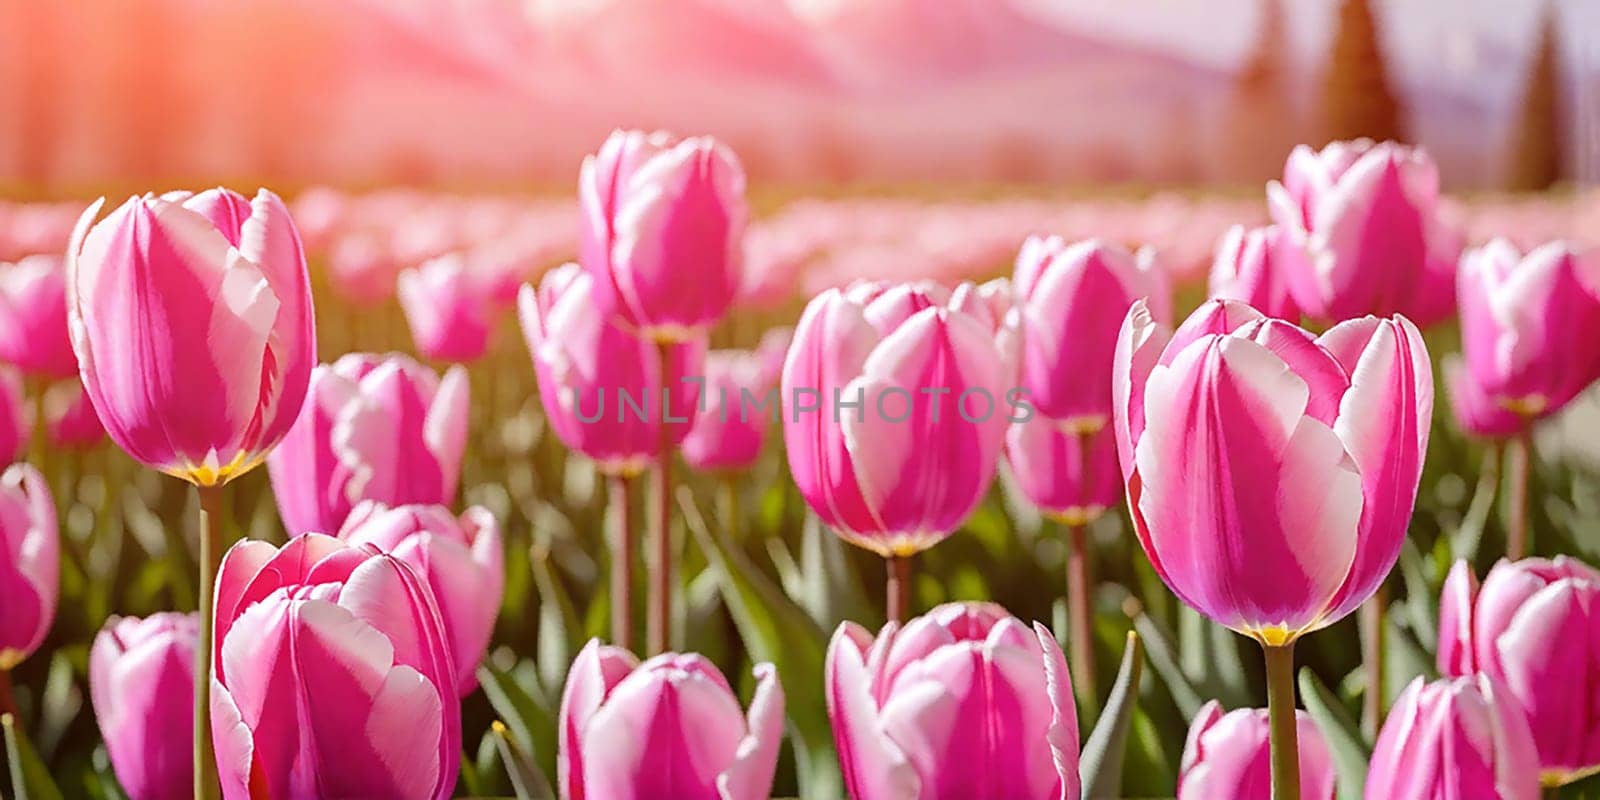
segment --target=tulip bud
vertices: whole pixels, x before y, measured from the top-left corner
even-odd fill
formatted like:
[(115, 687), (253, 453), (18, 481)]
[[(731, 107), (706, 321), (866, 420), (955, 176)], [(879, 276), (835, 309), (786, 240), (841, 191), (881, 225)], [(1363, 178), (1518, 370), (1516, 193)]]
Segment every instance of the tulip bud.
[(563, 694), (559, 717), (559, 779), (563, 800), (764, 800), (769, 797), (782, 743), (784, 720), (784, 691), (771, 664), (758, 664), (754, 669), (757, 685), (746, 716), (723, 674), (702, 655), (665, 653), (640, 664), (629, 651), (592, 640), (572, 663)]
[(1063, 653), (1051, 633), (1036, 622), (1031, 630), (998, 605), (984, 603), (945, 603), (902, 627), (889, 623), (875, 639), (856, 623), (842, 623), (829, 644), (826, 667), (827, 704), (848, 793), (857, 800), (926, 797), (940, 798), (1003, 797), (1012, 800), (1076, 800), (1080, 795), (1078, 730), (1070, 677)]
[(594, 301), (600, 314), (615, 316), (620, 325), (648, 339), (687, 342), (725, 315), (742, 285), (742, 238), (748, 216), (743, 168), (729, 148), (709, 136), (677, 140), (664, 132), (614, 131), (597, 154), (585, 158), (579, 178), (579, 201), (582, 217), (581, 262), (594, 281)]
[(1433, 403), (1432, 371), (1419, 331), (1404, 318), (1350, 320), (1317, 337), (1292, 324), (1268, 318), (1237, 301), (1209, 301), (1169, 337), (1140, 303), (1130, 312), (1120, 340), (1116, 371), (1116, 433), (1134, 527), (1155, 571), (1182, 600), (1216, 622), (1273, 647), (1338, 621), (1371, 595), (1395, 562), (1412, 512), (1426, 450)]
[(1469, 379), (1491, 402), (1528, 420), (1539, 419), (1561, 409), (1600, 376), (1600, 344), (1592, 334), (1600, 323), (1600, 257), (1581, 254), (1567, 242), (1552, 242), (1523, 255), (1509, 242), (1500, 238), (1462, 258), (1459, 297), (1463, 353)]
[(1117, 333), (1130, 305), (1144, 297), (1164, 320), (1170, 289), (1150, 250), (1135, 255), (1116, 245), (1094, 240), (1067, 245), (1059, 237), (1031, 237), (1025, 242), (1017, 258), (1013, 282), (1022, 335), (1021, 380), (1029, 401), (1041, 415), (1057, 420), (1070, 429), (1091, 432), (1104, 427), (1111, 417), (1111, 369)]
[(53, 385), (46, 393), (45, 403), (49, 440), (58, 447), (69, 449), (84, 449), (96, 446), (105, 438), (105, 430), (86, 391), (77, 380)]
[(53, 378), (62, 378), (76, 375), (78, 369), (68, 332), (65, 273), (62, 257), (55, 255), (34, 255), (22, 259), (13, 264), (0, 264), (0, 361), (7, 362), (28, 373)]
[(936, 284), (856, 284), (844, 290), (832, 289), (812, 300), (799, 323), (784, 366), (781, 388), (785, 440), (791, 473), (812, 510), (845, 539), (886, 557), (909, 555), (936, 544), (956, 529), (983, 499), (993, 479), (1008, 424), (1016, 412), (1014, 329), (951, 307), (952, 296)]
[(425, 358), (441, 361), (470, 362), (481, 358), (487, 350), (494, 319), (490, 287), (470, 266), (463, 254), (453, 253), (426, 261), (418, 268), (402, 272), (398, 277), (397, 293), (418, 353)]
[(737, 470), (750, 467), (760, 455), (767, 427), (778, 416), (780, 405), (775, 391), (779, 373), (763, 364), (759, 353), (739, 351), (712, 351), (705, 359), (705, 384), (700, 405), (689, 433), (682, 442), (682, 454), (689, 465), (700, 470)]
[(68, 318), (80, 376), (110, 437), (143, 464), (202, 486), (220, 485), (257, 466), (288, 431), (303, 404), (315, 355), (315, 331), (305, 257), (289, 214), (277, 196), (262, 189), (252, 201), (222, 188), (193, 195), (182, 193), (132, 198), (98, 223), (99, 201), (81, 217), (67, 256)]
[[(1177, 800), (1271, 800), (1271, 777), (1268, 712), (1263, 709), (1241, 709), (1225, 713), (1218, 701), (1212, 700), (1203, 706), (1191, 724), (1182, 757)], [(1332, 800), (1335, 795), (1335, 772), (1331, 757), (1321, 732), (1305, 712), (1296, 710), (1301, 796), (1307, 800)]]
[(96, 636), (89, 657), (89, 684), (96, 718), (119, 784), (132, 800), (157, 800), (186, 796), (193, 790), (193, 700), (195, 657), (199, 644), (199, 620), (195, 613), (160, 612), (144, 619), (112, 616)]
[(369, 546), (357, 549), (322, 534), (302, 534), (280, 549), (260, 541), (242, 540), (227, 552), (218, 574), (211, 707), (212, 732), (224, 797), (281, 799), (311, 797), (449, 798), (453, 792), (460, 763), (461, 741), (457, 680), (445, 625), (427, 583), (406, 564)]
[(464, 366), (453, 366), (443, 377), (403, 355), (348, 354), (330, 365), (319, 365), (312, 373), (310, 394), (303, 413), (268, 462), (274, 497), (287, 530), (291, 533), (338, 531), (353, 507), (362, 500), (374, 500), (389, 505), (424, 504), (454, 505), (464, 455), (470, 390)]
[(1412, 681), (1388, 713), (1374, 749), (1364, 793), (1366, 800), (1452, 800), (1469, 797), (1490, 797), (1502, 800), (1537, 800), (1540, 794), (1538, 764), (1529, 728), (1498, 682), (1485, 675), (1426, 682), (1421, 676)]
[(1275, 260), (1281, 260), (1295, 303), (1307, 316), (1333, 322), (1367, 315), (1406, 315), (1425, 327), (1450, 316), (1460, 239), (1440, 221), (1438, 168), (1425, 151), (1389, 142), (1377, 143), (1364, 139), (1351, 142), (1332, 142), (1319, 152), (1302, 145), (1290, 153), (1282, 181), (1268, 184), (1269, 210), (1282, 236)]
[(1442, 360), (1442, 370), (1445, 380), (1448, 399), (1457, 424), (1463, 432), (1482, 438), (1503, 438), (1513, 436), (1527, 430), (1528, 419), (1503, 406), (1487, 395), (1471, 374), (1460, 353), (1453, 353)]
[(605, 472), (635, 475), (656, 458), (662, 445), (661, 425), (667, 426), (667, 441), (676, 446), (688, 433), (700, 396), (705, 347), (703, 339), (671, 346), (669, 362), (663, 366), (657, 346), (632, 335), (595, 312), (595, 279), (571, 263), (548, 273), (537, 289), (525, 285), (518, 302), (523, 332), (537, 375), (541, 400), (552, 429), (564, 444), (596, 461)]
[(0, 475), (0, 609), (0, 671), (10, 670), (34, 652), (42, 643), (52, 624), (58, 600), (59, 560), (59, 536), (54, 501), (44, 477), (30, 464), (13, 464)]
[(1600, 682), (1600, 640), (1588, 634), (1600, 623), (1600, 572), (1574, 559), (1560, 555), (1553, 560), (1535, 558), (1498, 562), (1479, 588), (1468, 564), (1459, 561), (1448, 575), (1441, 598), (1438, 666), (1445, 675), (1462, 676), (1483, 672), (1503, 685), (1508, 703), (1522, 711), (1532, 732), (1545, 785), (1564, 785), (1600, 770), (1600, 739), (1590, 734), (1600, 723), (1600, 712), (1575, 698), (1591, 698)]
[(1278, 229), (1271, 226), (1249, 229), (1236, 224), (1219, 240), (1209, 279), (1209, 296), (1214, 299), (1230, 299), (1244, 302), (1270, 317), (1294, 321), (1302, 316), (1289, 291), (1288, 278), (1278, 256), (1281, 247)]
[(1015, 485), (1028, 500), (1048, 516), (1066, 525), (1079, 526), (1093, 521), (1122, 500), (1123, 487), (1117, 463), (1116, 439), (1109, 427), (1089, 434), (1065, 430), (1059, 422), (1040, 416), (1034, 416), (1025, 421), (1014, 423), (1008, 429), (1005, 454)]
[(503, 550), (498, 522), (488, 510), (476, 505), (457, 518), (440, 505), (412, 505), (390, 508), (378, 502), (367, 501), (355, 507), (339, 532), (339, 538), (351, 545), (371, 544), (409, 565), (426, 580), (434, 594), (451, 640), (461, 696), (468, 694), (476, 687), (475, 672), (487, 649), (503, 597), (504, 575)]

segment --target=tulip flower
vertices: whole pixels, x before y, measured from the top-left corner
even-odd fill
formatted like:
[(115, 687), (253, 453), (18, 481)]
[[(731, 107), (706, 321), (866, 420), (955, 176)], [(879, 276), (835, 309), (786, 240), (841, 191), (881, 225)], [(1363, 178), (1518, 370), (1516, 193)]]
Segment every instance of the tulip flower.
[(278, 196), (262, 189), (252, 201), (222, 188), (201, 193), (135, 197), (97, 223), (103, 200), (93, 205), (81, 218), (67, 255), (67, 301), (72, 341), (83, 382), (110, 437), (139, 462), (202, 486), (221, 485), (260, 464), (294, 421), (303, 402), (315, 356), (315, 337), (307, 266), (294, 225)]
[[(1176, 800), (1271, 800), (1268, 711), (1261, 709), (1240, 709), (1226, 713), (1217, 701), (1211, 700), (1203, 706), (1190, 726), (1182, 757)], [(1330, 753), (1319, 729), (1307, 714), (1297, 711), (1295, 716), (1299, 746), (1299, 763), (1302, 780), (1302, 797), (1308, 800), (1334, 800), (1336, 775)]]
[(164, 612), (144, 618), (111, 617), (95, 637), (89, 659), (90, 692), (99, 728), (118, 781), (131, 800), (162, 800), (187, 796), (193, 786), (193, 765), (190, 743), (194, 721), (192, 703), (196, 649), (200, 648), (198, 615)]
[(1111, 369), (1117, 333), (1128, 310), (1137, 299), (1146, 298), (1161, 320), (1167, 317), (1170, 290), (1149, 249), (1136, 256), (1114, 244), (1091, 239), (1068, 246), (1058, 237), (1029, 237), (1018, 254), (1013, 282), (1022, 335), (1021, 378), (1029, 402), (1043, 415), (1072, 430), (1090, 433), (1104, 427), (1111, 417)]
[(33, 653), (42, 643), (52, 624), (58, 600), (59, 536), (54, 502), (48, 484), (36, 468), (27, 464), (13, 464), (0, 474), (0, 608), (5, 609), (0, 615), (0, 682), (7, 679), (6, 673)]
[(1458, 561), (1448, 576), (1441, 596), (1438, 665), (1444, 675), (1467, 676), (1479, 671), (1503, 683), (1508, 700), (1524, 714), (1537, 747), (1542, 780), (1548, 786), (1564, 785), (1600, 771), (1600, 714), (1585, 700), (1600, 683), (1600, 627), (1600, 572), (1574, 559), (1559, 555), (1553, 560), (1533, 558), (1496, 563), (1479, 589), (1469, 564)]
[(987, 603), (943, 604), (903, 626), (890, 622), (875, 639), (857, 623), (845, 622), (834, 633), (827, 652), (825, 692), (847, 791), (854, 800), (993, 797), (1014, 800), (1076, 800), (1080, 797), (1078, 728), (1071, 681), (1063, 654), (1051, 633), (1038, 622), (1031, 629), (996, 605)]
[(338, 531), (352, 510), (361, 500), (374, 500), (390, 505), (423, 504), (454, 505), (465, 450), (470, 389), (465, 368), (455, 365), (442, 377), (404, 355), (348, 354), (332, 364), (319, 365), (312, 373), (310, 395), (305, 409), (282, 444), (267, 460), (275, 498), (286, 529), (291, 533)]
[(1063, 430), (1055, 421), (1039, 416), (1010, 425), (1007, 433), (1005, 455), (1014, 483), (1024, 497), (1048, 517), (1068, 526), (1083, 526), (1096, 519), (1122, 500), (1123, 487), (1117, 461), (1116, 438), (1109, 429), (1086, 435)]
[(80, 383), (75, 380), (52, 386), (45, 395), (45, 408), (49, 441), (58, 447), (72, 449), (84, 449), (96, 446), (105, 438), (105, 430), (86, 391)]
[(1472, 380), (1492, 401), (1531, 420), (1553, 414), (1600, 377), (1600, 343), (1592, 334), (1600, 324), (1600, 256), (1582, 253), (1572, 243), (1552, 242), (1522, 255), (1512, 243), (1499, 238), (1482, 248), (1469, 252), (1462, 260), (1458, 290), (1464, 358)]
[(1250, 228), (1235, 224), (1219, 242), (1209, 276), (1209, 296), (1215, 299), (1230, 299), (1245, 302), (1270, 317), (1288, 320), (1299, 320), (1301, 313), (1289, 291), (1288, 278), (1281, 262), (1280, 230), (1273, 226)]
[(77, 375), (78, 369), (68, 332), (65, 272), (62, 257), (55, 255), (32, 255), (11, 264), (0, 264), (0, 359), (28, 373), (49, 378), (61, 378)]
[(586, 157), (579, 176), (579, 201), (582, 223), (579, 260), (593, 279), (594, 306), (601, 314), (614, 316), (625, 328), (656, 341), (691, 341), (725, 315), (742, 286), (742, 238), (748, 216), (743, 168), (731, 150), (710, 136), (677, 140), (668, 134), (618, 130), (610, 135), (597, 154)]
[(225, 556), (217, 583), (211, 730), (224, 796), (229, 799), (325, 797), (449, 798), (454, 789), (461, 756), (458, 686), (445, 623), (425, 580), (403, 561), (369, 547), (357, 548), (321, 534), (302, 534), (280, 549), (261, 541), (241, 540)]
[(32, 420), (27, 406), (22, 378), (13, 370), (0, 366), (0, 467), (9, 465), (21, 458), (27, 447), (33, 430)]
[(641, 663), (627, 650), (591, 640), (572, 663), (563, 693), (558, 722), (558, 766), (562, 800), (764, 800), (770, 796), (784, 731), (784, 690), (772, 664), (755, 666), (756, 687), (746, 715), (722, 673), (708, 660), (697, 654), (664, 653)]
[(760, 352), (730, 351), (712, 351), (705, 359), (703, 400), (695, 414), (691, 429), (681, 445), (684, 458), (690, 466), (700, 470), (740, 470), (751, 466), (760, 455), (767, 427), (777, 415), (779, 405), (769, 393), (775, 391), (780, 372), (763, 363)]
[(1321, 320), (1336, 321), (1362, 316), (1404, 314), (1425, 327), (1451, 315), (1460, 238), (1440, 220), (1438, 169), (1425, 151), (1389, 142), (1332, 142), (1319, 152), (1300, 145), (1288, 157), (1282, 182), (1268, 184), (1269, 211), (1281, 234), (1279, 254), (1295, 303), (1305, 314)]
[(357, 505), (339, 531), (338, 538), (352, 545), (370, 544), (411, 566), (430, 586), (444, 620), (454, 655), (460, 696), (468, 695), (476, 686), (475, 670), (486, 652), (503, 597), (505, 573), (503, 549), (498, 521), (487, 509), (474, 505), (458, 518), (440, 505), (409, 505), (390, 508), (373, 500)]
[(442, 361), (471, 362), (481, 358), (487, 350), (494, 323), (492, 296), (489, 287), (470, 266), (463, 254), (453, 253), (424, 262), (420, 267), (402, 272), (398, 278), (397, 295), (410, 328), (417, 352), (425, 358)]
[(1487, 395), (1472, 376), (1460, 354), (1451, 354), (1442, 360), (1441, 368), (1445, 379), (1448, 399), (1458, 426), (1463, 431), (1474, 436), (1496, 439), (1511, 437), (1527, 430), (1527, 420), (1517, 413), (1501, 405)]
[(889, 603), (892, 620), (904, 614), (907, 557), (940, 542), (956, 529), (983, 499), (993, 479), (1008, 424), (1028, 412), (1015, 387), (1014, 329), (951, 306), (951, 296), (936, 284), (857, 284), (818, 295), (806, 308), (790, 346), (781, 381), (784, 432), (790, 471), (811, 509), (840, 536), (889, 560)]
[(632, 541), (625, 527), (627, 483), (654, 462), (656, 503), (651, 532), (655, 547), (650, 623), (652, 653), (666, 649), (670, 556), (666, 528), (669, 499), (667, 474), (672, 450), (688, 435), (702, 389), (705, 337), (681, 343), (652, 343), (636, 337), (596, 311), (597, 278), (571, 263), (548, 273), (538, 287), (524, 286), (518, 299), (519, 317), (538, 380), (541, 401), (552, 429), (564, 444), (594, 460), (607, 476), (612, 514), (614, 640), (626, 644), (631, 625), (624, 617), (630, 607)]
[(1427, 682), (1421, 677), (1414, 679), (1391, 709), (1376, 741), (1363, 796), (1369, 800), (1452, 800), (1481, 797), (1502, 800), (1537, 800), (1540, 795), (1537, 760), (1529, 727), (1496, 680), (1482, 675)]
[(1358, 319), (1339, 324), (1318, 338), (1285, 321), (1269, 319), (1239, 301), (1206, 302), (1172, 335), (1154, 321), (1142, 302), (1131, 309), (1119, 340), (1114, 379), (1117, 397), (1115, 427), (1134, 529), (1155, 571), (1180, 599), (1209, 618), (1263, 644), (1268, 664), (1269, 710), (1273, 711), (1274, 781), (1293, 778), (1293, 644), (1297, 638), (1340, 620), (1372, 595), (1396, 561), (1413, 507), (1428, 439), (1433, 399), (1432, 370), (1420, 334), (1405, 317)]

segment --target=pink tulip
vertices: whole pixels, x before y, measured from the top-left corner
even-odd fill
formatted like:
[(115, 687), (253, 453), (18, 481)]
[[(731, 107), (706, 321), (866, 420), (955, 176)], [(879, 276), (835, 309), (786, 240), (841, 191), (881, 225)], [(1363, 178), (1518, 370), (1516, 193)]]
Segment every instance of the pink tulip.
[(99, 445), (105, 437), (105, 430), (86, 390), (77, 380), (53, 385), (46, 394), (45, 407), (49, 440), (58, 447), (70, 449), (86, 449)]
[(386, 248), (381, 237), (367, 232), (354, 232), (339, 237), (333, 242), (327, 256), (327, 267), (334, 291), (348, 301), (361, 305), (377, 304), (387, 300), (395, 294), (399, 271), (392, 254)]
[(757, 683), (747, 716), (722, 673), (701, 655), (666, 653), (641, 663), (627, 650), (591, 640), (571, 665), (559, 712), (559, 781), (562, 800), (763, 800), (768, 799), (782, 744), (784, 724), (784, 692), (775, 669), (769, 664), (758, 664), (754, 671)]
[(767, 428), (777, 416), (779, 407), (775, 392), (780, 372), (763, 363), (760, 352), (730, 351), (709, 352), (705, 360), (703, 401), (696, 413), (689, 433), (682, 442), (682, 452), (687, 464), (699, 470), (740, 470), (751, 466), (760, 455)]
[(1042, 512), (1065, 525), (1078, 526), (1094, 520), (1122, 500), (1123, 485), (1117, 463), (1116, 438), (1108, 428), (1088, 434), (1065, 430), (1059, 422), (1035, 415), (1026, 421), (1014, 423), (1007, 430), (1005, 454), (1015, 485), (1028, 500)]
[(54, 378), (61, 378), (76, 375), (78, 369), (68, 332), (65, 275), (62, 257), (55, 255), (35, 255), (24, 258), (13, 264), (0, 264), (0, 359), (28, 373)]
[[(519, 314), (526, 343), (534, 363), (542, 403), (553, 430), (563, 443), (597, 462), (603, 470), (617, 474), (635, 474), (643, 470), (660, 452), (664, 424), (668, 441), (675, 446), (687, 436), (698, 403), (705, 352), (703, 339), (676, 345), (664, 372), (657, 347), (628, 333), (595, 311), (595, 279), (573, 263), (549, 272), (537, 288), (526, 286), (519, 297)], [(668, 414), (660, 414), (664, 394)]]
[(1021, 379), (1030, 403), (1042, 414), (1074, 430), (1092, 432), (1104, 426), (1111, 417), (1111, 369), (1117, 333), (1130, 305), (1144, 297), (1162, 320), (1167, 318), (1169, 288), (1150, 250), (1136, 256), (1116, 245), (1094, 239), (1068, 245), (1058, 237), (1029, 237), (1017, 257), (1013, 282), (1022, 333)]
[(67, 295), (72, 339), (84, 385), (111, 438), (139, 462), (202, 486), (220, 485), (257, 466), (286, 433), (302, 406), (315, 356), (315, 334), (306, 261), (294, 226), (278, 196), (262, 189), (252, 201), (223, 188), (192, 194), (135, 197), (97, 223), (103, 200), (83, 213), (67, 254)]
[(59, 533), (53, 497), (44, 476), (31, 465), (18, 463), (8, 467), (0, 477), (0, 609), (0, 672), (11, 669), (31, 655), (42, 643), (52, 624), (58, 600), (59, 556)]
[(1498, 562), (1479, 588), (1467, 562), (1458, 562), (1447, 577), (1441, 600), (1438, 660), (1441, 673), (1458, 676), (1482, 672), (1503, 683), (1510, 702), (1524, 713), (1531, 728), (1546, 785), (1561, 785), (1600, 770), (1600, 714), (1589, 701), (1600, 682), (1600, 572), (1563, 555), (1551, 560), (1534, 558)]
[(419, 504), (454, 505), (466, 442), (469, 389), (465, 367), (453, 366), (443, 377), (403, 355), (348, 354), (331, 365), (319, 365), (312, 373), (310, 395), (303, 414), (267, 462), (274, 495), (286, 528), (291, 533), (338, 531), (353, 507), (362, 500), (374, 500), (390, 505)]
[(827, 651), (825, 695), (847, 789), (854, 800), (886, 800), (902, 798), (1006, 798), (1010, 800), (1077, 800), (1080, 794), (1078, 728), (1068, 667), (1055, 637), (1038, 622), (1030, 629), (997, 605), (985, 603), (945, 603), (900, 627), (890, 622), (875, 639), (859, 625), (846, 621), (836, 631)]
[(1472, 376), (1462, 356), (1457, 352), (1442, 358), (1441, 367), (1451, 408), (1458, 426), (1461, 430), (1474, 436), (1486, 438), (1505, 438), (1521, 433), (1527, 429), (1528, 421), (1521, 415), (1503, 406), (1487, 395)]
[(441, 505), (410, 505), (391, 508), (373, 500), (357, 505), (339, 531), (338, 538), (354, 546), (370, 544), (411, 566), (430, 586), (444, 620), (455, 659), (459, 693), (464, 697), (476, 687), (475, 671), (486, 652), (503, 597), (505, 572), (500, 527), (493, 515), (481, 506), (470, 507), (458, 518)]
[(1140, 303), (1130, 312), (1119, 341), (1116, 371), (1116, 432), (1132, 517), (1143, 548), (1158, 574), (1183, 601), (1223, 625), (1274, 647), (1336, 622), (1370, 596), (1395, 563), (1411, 515), (1427, 444), (1433, 399), (1432, 370), (1419, 332), (1405, 317), (1351, 319), (1317, 338), (1292, 324), (1267, 318), (1243, 303), (1219, 300), (1206, 303), (1170, 336)]
[(1270, 317), (1294, 321), (1299, 320), (1301, 313), (1289, 291), (1287, 276), (1280, 259), (1279, 229), (1272, 226), (1251, 228), (1235, 224), (1219, 242), (1209, 276), (1209, 295), (1215, 299), (1230, 299), (1245, 302)]
[[(1203, 706), (1190, 726), (1182, 757), (1177, 800), (1271, 800), (1271, 779), (1268, 712), (1264, 709), (1241, 709), (1226, 713), (1218, 701), (1212, 700)], [(1307, 800), (1334, 800), (1336, 774), (1331, 757), (1320, 730), (1305, 712), (1296, 710), (1301, 796)]]
[(159, 612), (144, 619), (112, 616), (96, 636), (89, 657), (89, 686), (97, 721), (119, 783), (132, 800), (157, 800), (187, 796), (193, 788), (192, 750), (195, 653), (199, 646), (199, 621), (196, 613)]
[(1451, 315), (1460, 237), (1440, 220), (1438, 168), (1425, 151), (1389, 142), (1333, 142), (1319, 152), (1302, 145), (1289, 154), (1283, 181), (1268, 184), (1269, 210), (1282, 235), (1279, 253), (1295, 302), (1306, 315), (1323, 320), (1336, 321), (1367, 315), (1404, 314), (1426, 327)]
[(1458, 291), (1463, 351), (1471, 382), (1494, 403), (1531, 420), (1553, 414), (1600, 377), (1600, 341), (1592, 334), (1600, 324), (1600, 255), (1581, 253), (1572, 243), (1552, 242), (1523, 255), (1508, 241), (1499, 239), (1463, 257)]
[(1536, 800), (1540, 795), (1538, 764), (1530, 730), (1498, 681), (1483, 675), (1426, 682), (1419, 676), (1408, 686), (1387, 714), (1372, 755), (1364, 795), (1367, 800), (1458, 800), (1464, 798), (1494, 798), (1498, 800)]
[(585, 159), (578, 182), (582, 224), (580, 260), (594, 281), (594, 300), (601, 313), (614, 315), (623, 326), (655, 340), (688, 341), (726, 314), (742, 286), (742, 238), (748, 215), (743, 167), (729, 148), (709, 136), (677, 140), (664, 132), (615, 131), (596, 154)]
[(446, 798), (452, 795), (460, 762), (461, 742), (457, 681), (444, 621), (424, 579), (403, 562), (370, 546), (357, 548), (320, 534), (302, 534), (280, 549), (261, 541), (241, 540), (226, 553), (218, 575), (211, 703), (212, 735), (225, 799), (327, 797)]
[(887, 557), (909, 555), (932, 546), (953, 532), (982, 500), (991, 484), (1009, 421), (1022, 415), (1020, 391), (1015, 389), (1014, 331), (1008, 324), (995, 329), (990, 319), (952, 308), (950, 294), (935, 284), (857, 284), (843, 290), (831, 289), (811, 301), (799, 323), (784, 366), (781, 387), (784, 432), (791, 474), (813, 511), (847, 540)]
[(452, 253), (425, 262), (418, 268), (400, 273), (396, 292), (409, 326), (417, 352), (425, 358), (442, 361), (471, 362), (481, 358), (487, 350), (495, 319), (491, 290), (481, 275), (472, 269), (463, 255)]
[(22, 457), (29, 444), (33, 429), (32, 420), (21, 376), (11, 369), (0, 367), (0, 467), (9, 465)]

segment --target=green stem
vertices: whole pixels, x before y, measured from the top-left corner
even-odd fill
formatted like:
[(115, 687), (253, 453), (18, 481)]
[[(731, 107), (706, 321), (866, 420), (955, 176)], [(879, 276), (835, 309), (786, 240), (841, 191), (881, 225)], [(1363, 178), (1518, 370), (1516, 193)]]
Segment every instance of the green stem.
[(1366, 690), (1363, 697), (1362, 731), (1370, 740), (1374, 740), (1382, 725), (1384, 708), (1386, 667), (1384, 638), (1387, 597), (1387, 588), (1380, 584), (1378, 591), (1359, 608), (1359, 629), (1364, 669), (1366, 677)]
[(614, 474), (608, 476), (607, 498), (610, 506), (608, 518), (612, 553), (610, 584), (612, 641), (618, 647), (631, 650), (633, 565), (633, 538), (629, 524), (628, 501), (628, 480), (625, 476)]
[(1278, 646), (1263, 645), (1268, 693), (1272, 800), (1300, 800), (1295, 689), (1293, 661), (1293, 642)]
[(213, 646), (213, 584), (220, 557), (220, 536), (223, 489), (220, 485), (197, 487), (200, 508), (199, 541), (199, 579), (198, 600), (200, 623), (200, 635), (196, 658), (194, 697), (194, 737), (193, 741), (194, 793), (195, 800), (216, 800), (220, 794), (209, 720), (209, 696)]
[[(653, 655), (668, 651), (671, 625), (673, 563), (670, 532), (671, 472), (673, 450), (667, 419), (670, 410), (667, 403), (666, 385), (663, 380), (662, 403), (658, 413), (659, 447), (657, 463), (653, 472), (654, 492), (654, 511), (651, 523), (651, 542), (653, 550), (653, 560), (648, 605), (647, 634), (649, 651)], [(671, 343), (659, 342), (658, 346), (658, 362), (663, 375), (667, 375), (671, 356)]]
[(910, 610), (910, 595), (911, 556), (889, 556), (886, 560), (886, 608), (888, 621), (899, 624), (904, 622)]
[(1093, 625), (1090, 598), (1091, 582), (1086, 525), (1069, 525), (1067, 529), (1068, 539), (1067, 574), (1067, 593), (1069, 621), (1069, 649), (1072, 657), (1073, 679), (1080, 696), (1091, 701), (1098, 698), (1093, 657)]
[(1531, 443), (1529, 433), (1523, 432), (1506, 443), (1507, 470), (1509, 474), (1507, 557), (1514, 562), (1528, 554), (1530, 547), (1528, 521), (1528, 497)]
[(731, 473), (721, 476), (719, 483), (719, 512), (724, 530), (729, 536), (729, 541), (738, 541), (738, 535), (740, 531), (739, 520), (739, 505), (738, 488), (735, 475)]
[(19, 716), (12, 688), (10, 669), (0, 668), (0, 715), (10, 714), (15, 718)]

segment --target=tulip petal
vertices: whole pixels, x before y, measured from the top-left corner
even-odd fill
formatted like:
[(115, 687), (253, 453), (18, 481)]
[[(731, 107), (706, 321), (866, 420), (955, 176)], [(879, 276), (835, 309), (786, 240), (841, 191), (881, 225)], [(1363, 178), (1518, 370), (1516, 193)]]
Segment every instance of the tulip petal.
[(637, 658), (622, 648), (602, 645), (598, 639), (591, 639), (572, 663), (563, 691), (559, 714), (559, 736), (558, 775), (562, 797), (568, 800), (583, 800), (588, 796), (585, 791), (583, 748), (584, 733), (590, 721), (613, 688), (631, 673), (638, 665)]
[(726, 687), (694, 672), (669, 666), (656, 669), (640, 668), (616, 685), (583, 731), (585, 795), (596, 800), (653, 800), (657, 798), (713, 798), (718, 775), (731, 765), (747, 730), (740, 706)]
[(747, 714), (747, 735), (740, 743), (733, 762), (716, 780), (721, 800), (764, 800), (769, 797), (783, 739), (785, 694), (775, 668), (770, 663), (757, 664), (754, 670), (757, 686)]
[(844, 622), (836, 631), (829, 645), (825, 669), (828, 708), (847, 792), (857, 800), (896, 800), (919, 797), (923, 788), (920, 778), (899, 747), (883, 730), (877, 702), (871, 694), (872, 676), (867, 667), (866, 652), (873, 643), (871, 635), (854, 622)]

